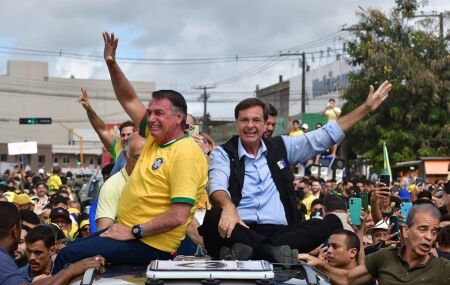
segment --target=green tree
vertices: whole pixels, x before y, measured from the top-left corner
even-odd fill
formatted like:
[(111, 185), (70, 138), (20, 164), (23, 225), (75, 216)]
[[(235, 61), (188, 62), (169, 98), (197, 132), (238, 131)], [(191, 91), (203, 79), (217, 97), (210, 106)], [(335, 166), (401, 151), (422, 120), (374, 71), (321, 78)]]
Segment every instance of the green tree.
[(375, 9), (370, 9), (364, 13), (359, 13), (360, 22), (352, 27), (356, 38), (347, 44), (351, 65), (360, 66), (358, 71), (350, 75), (349, 87), (342, 96), (347, 101), (343, 107), (344, 114), (352, 110), (364, 101), (368, 93), (368, 87), (371, 83), (376, 88), (383, 80), (388, 80), (394, 85), (389, 97), (378, 110), (357, 125), (347, 136), (350, 148), (354, 152), (372, 160), (376, 170), (382, 169), (382, 145), (384, 140), (388, 148), (391, 163), (413, 160), (423, 156), (450, 156), (450, 57), (446, 39), (441, 39), (437, 30), (430, 28), (430, 19), (424, 19), (418, 27), (417, 20), (412, 18), (418, 6), (416, 1), (405, 1), (397, 0), (394, 9), (387, 15)]

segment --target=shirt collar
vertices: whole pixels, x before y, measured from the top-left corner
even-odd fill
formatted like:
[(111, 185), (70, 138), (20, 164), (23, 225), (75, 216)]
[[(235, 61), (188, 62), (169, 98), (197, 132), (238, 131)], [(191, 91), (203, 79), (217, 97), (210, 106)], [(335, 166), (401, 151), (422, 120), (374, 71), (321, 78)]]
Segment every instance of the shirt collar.
[(257, 157), (252, 157), (254, 156), (248, 153), (247, 153), (243, 146), (240, 137), (238, 140), (238, 153), (239, 161), (244, 155), (250, 158), (256, 158), (255, 159), (259, 158), (259, 156), (267, 151), (267, 148), (263, 140), (261, 138), (261, 145), (256, 156)]
[(126, 170), (126, 166), (124, 166), (120, 171), (123, 176), (126, 182), (128, 180), (129, 176)]
[[(402, 246), (397, 248), (397, 255), (400, 260), (406, 263), (407, 263), (405, 259), (404, 259), (402, 255), (406, 249), (406, 246), (404, 245)], [(413, 268), (419, 268), (427, 266), (435, 257), (430, 251), (429, 256), (430, 258), (428, 259), (426, 263), (418, 265)]]

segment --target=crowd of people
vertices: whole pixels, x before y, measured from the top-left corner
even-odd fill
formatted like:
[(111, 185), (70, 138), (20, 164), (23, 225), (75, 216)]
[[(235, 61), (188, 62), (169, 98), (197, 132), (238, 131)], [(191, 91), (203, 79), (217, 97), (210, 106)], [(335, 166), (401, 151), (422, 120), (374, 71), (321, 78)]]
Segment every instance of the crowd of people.
[[(387, 98), (392, 86), (386, 80), (375, 90), (371, 85), (366, 102), (344, 116), (331, 99), (323, 112), (329, 123), (309, 132), (307, 125), (295, 120), (290, 135), (273, 136), (276, 125), (277, 109), (255, 98), (244, 99), (234, 108), (237, 134), (218, 147), (209, 134), (198, 132), (194, 118), (188, 112), (185, 97), (173, 90), (154, 91), (147, 107), (140, 100), (115, 58), (118, 41), (114, 34), (104, 33), (104, 56), (117, 99), (131, 120), (119, 125), (120, 138), (111, 137), (104, 122), (89, 103), (88, 90), (82, 89), (79, 102), (85, 110), (89, 121), (114, 160), (102, 169), (104, 183), (88, 214), (83, 211), (77, 199), (77, 184), (69, 173), (62, 173), (60, 166), (55, 166), (51, 173), (26, 171), (19, 166), (5, 173), (0, 182), (0, 261), (0, 284), (66, 284), (92, 266), (100, 270), (107, 264), (146, 265), (155, 259), (171, 259), (191, 245), (215, 259), (237, 260), (262, 259), (286, 265), (297, 264), (301, 259), (327, 273), (335, 284), (372, 284), (376, 280), (381, 284), (450, 284), (450, 186), (448, 181), (432, 181), (396, 179), (392, 182), (374, 181), (363, 176), (348, 176), (344, 181), (324, 180), (313, 175), (293, 176), (292, 167), (300, 163), (311, 166), (324, 151), (335, 157), (338, 145), (353, 126), (379, 107)], [(357, 211), (357, 218), (349, 216), (349, 202), (354, 199), (367, 202)]]

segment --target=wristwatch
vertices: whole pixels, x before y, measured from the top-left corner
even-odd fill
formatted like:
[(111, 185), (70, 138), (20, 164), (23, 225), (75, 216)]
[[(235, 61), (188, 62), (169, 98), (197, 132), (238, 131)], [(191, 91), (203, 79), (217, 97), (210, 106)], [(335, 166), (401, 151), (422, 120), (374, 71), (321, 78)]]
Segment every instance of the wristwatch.
[(144, 232), (143, 225), (142, 224), (138, 224), (133, 226), (131, 231), (133, 235), (136, 239), (140, 239), (144, 238)]

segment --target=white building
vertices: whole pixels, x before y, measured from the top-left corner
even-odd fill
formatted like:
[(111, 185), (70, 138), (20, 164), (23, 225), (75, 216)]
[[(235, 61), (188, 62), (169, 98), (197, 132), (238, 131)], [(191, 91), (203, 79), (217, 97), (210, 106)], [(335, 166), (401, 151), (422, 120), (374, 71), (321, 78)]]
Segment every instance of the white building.
[[(101, 143), (89, 123), (85, 110), (77, 101), (81, 93), (82, 87), (87, 89), (91, 104), (98, 115), (107, 123), (120, 123), (130, 119), (123, 110), (116, 98), (109, 78), (104, 80), (100, 80), (48, 77), (48, 62), (22, 61), (9, 61), (6, 75), (0, 75), (0, 100), (1, 104), (0, 121), (0, 143), (5, 143), (25, 141), (35, 141), (40, 145), (55, 145), (53, 152), (54, 156), (60, 151), (75, 155), (79, 154), (79, 147), (63, 147), (69, 145), (69, 140), (74, 140), (76, 145), (80, 140), (70, 135), (69, 129), (73, 129), (75, 133), (83, 133), (84, 144), (87, 154), (96, 154), (101, 153)], [(155, 82), (135, 82), (131, 82), (142, 101), (148, 102), (150, 95), (155, 89)], [(50, 117), (54, 122), (50, 125), (19, 125), (19, 119), (28, 117)], [(16, 161), (21, 158), (7, 157), (4, 153), (0, 153), (1, 160)], [(53, 158), (47, 158), (43, 164), (47, 167), (53, 163)]]

